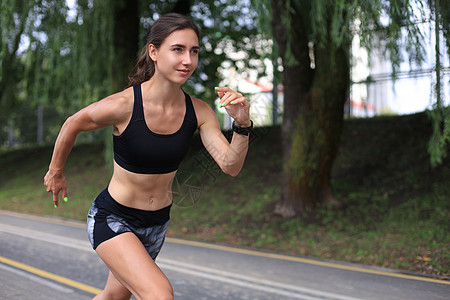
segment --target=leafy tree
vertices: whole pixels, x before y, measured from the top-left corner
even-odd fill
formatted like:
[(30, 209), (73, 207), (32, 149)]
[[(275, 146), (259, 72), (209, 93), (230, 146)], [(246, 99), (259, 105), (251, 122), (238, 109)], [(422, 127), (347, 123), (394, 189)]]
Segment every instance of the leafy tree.
[(22, 36), (28, 33), (27, 31), (33, 20), (29, 16), (34, 4), (32, 1), (12, 1), (2, 0), (0, 3), (0, 23), (1, 21), (0, 31), (0, 110), (3, 111), (13, 106), (15, 98), (14, 87), (13, 83), (19, 81), (21, 72), (23, 69), (23, 63), (17, 57)]
[[(2, 127), (13, 119), (12, 126), (23, 126), (24, 122), (20, 121), (19, 115), (24, 108), (30, 110), (44, 107), (46, 142), (54, 139), (59, 128), (54, 124), (59, 124), (70, 114), (82, 107), (111, 93), (117, 92), (125, 87), (139, 49), (144, 45), (150, 25), (161, 15), (173, 11), (185, 14), (190, 14), (202, 30), (202, 59), (197, 71), (184, 89), (211, 103), (215, 98), (214, 89), (221, 79), (217, 69), (224, 60), (229, 60), (231, 64), (245, 69), (251, 58), (259, 58), (251, 46), (252, 41), (256, 39), (255, 15), (249, 7), (249, 3), (243, 0), (223, 1), (198, 1), (188, 0), (166, 1), (131, 1), (81, 0), (75, 1), (74, 7), (68, 8), (66, 0), (32, 1), (23, 1), (1, 0), (1, 19), (0, 70), (0, 119)], [(227, 54), (238, 49), (250, 49), (244, 58), (234, 59)], [(21, 142), (33, 142), (28, 138), (24, 141), (22, 137), (26, 128), (11, 129), (18, 134)], [(27, 137), (36, 136), (27, 133)]]
[[(343, 122), (343, 106), (348, 97), (350, 80), (349, 51), (352, 38), (357, 33), (361, 38), (361, 45), (370, 51), (375, 48), (384, 49), (392, 62), (394, 73), (403, 59), (400, 49), (406, 49), (411, 60), (420, 64), (423, 60), (422, 33), (419, 28), (425, 9), (423, 1), (413, 0), (360, 0), (356, 1), (338, 0), (278, 0), (253, 1), (258, 8), (262, 26), (265, 32), (271, 32), (278, 46), (279, 53), (283, 61), (284, 109), (282, 132), (283, 142), (283, 190), (276, 212), (286, 217), (294, 216), (320, 203), (326, 203), (339, 207), (340, 203), (335, 198), (331, 189), (330, 178), (331, 169), (339, 146)], [(402, 31), (407, 32), (407, 39), (402, 39)], [(314, 59), (314, 67), (310, 64)]]
[(0, 3), (0, 129), (8, 128), (10, 134), (13, 130), (12, 125), (13, 123), (10, 117), (17, 105), (17, 92), (15, 83), (19, 81), (24, 68), (24, 63), (18, 57), (20, 42), (23, 35), (27, 35), (33, 20), (30, 16), (30, 12), (35, 4), (31, 1), (14, 1), (2, 0)]
[(433, 133), (428, 144), (428, 151), (430, 154), (431, 165), (434, 166), (441, 164), (447, 153), (447, 143), (450, 143), (450, 108), (443, 105), (443, 95), (441, 79), (441, 69), (442, 67), (440, 61), (441, 52), (439, 40), (440, 38), (440, 32), (442, 31), (446, 40), (447, 48), (447, 53), (450, 57), (450, 40), (449, 36), (450, 32), (450, 4), (448, 1), (430, 0), (428, 2), (434, 17), (435, 27), (436, 49), (435, 47), (436, 57), (436, 63), (435, 67), (436, 73), (436, 81), (434, 85), (434, 95), (436, 99), (433, 110), (429, 111), (429, 116), (431, 117), (433, 129)]
[[(16, 126), (23, 124), (20, 115), (24, 109), (44, 107), (46, 130), (51, 136), (50, 140), (54, 139), (62, 121), (70, 113), (109, 92), (111, 87), (110, 80), (112, 58), (111, 53), (112, 30), (108, 28), (112, 22), (111, 5), (105, 1), (95, 1), (97, 10), (93, 9), (92, 1), (77, 1), (76, 14), (70, 18), (66, 0), (42, 1), (17, 1), (1, 0), (1, 29), (0, 118), (2, 124), (9, 123)], [(22, 140), (21, 136), (30, 136), (24, 133), (27, 128), (17, 128), (14, 132), (19, 132), (19, 139), (23, 142), (33, 142), (28, 139)]]

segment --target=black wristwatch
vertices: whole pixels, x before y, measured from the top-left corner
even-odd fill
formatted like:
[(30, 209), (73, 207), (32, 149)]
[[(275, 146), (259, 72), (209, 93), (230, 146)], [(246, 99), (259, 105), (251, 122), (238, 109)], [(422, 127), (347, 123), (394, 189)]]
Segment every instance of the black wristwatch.
[(249, 127), (245, 127), (237, 126), (235, 123), (235, 121), (233, 121), (232, 126), (232, 130), (239, 134), (246, 135), (247, 137), (252, 130), (253, 128), (253, 121), (250, 120), (251, 124)]

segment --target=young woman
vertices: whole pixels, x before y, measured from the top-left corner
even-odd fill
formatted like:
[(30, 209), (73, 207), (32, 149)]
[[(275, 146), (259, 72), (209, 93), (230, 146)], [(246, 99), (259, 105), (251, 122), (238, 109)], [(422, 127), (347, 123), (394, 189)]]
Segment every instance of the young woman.
[(217, 117), (208, 104), (184, 93), (180, 86), (185, 83), (198, 64), (199, 34), (197, 26), (187, 17), (176, 14), (163, 15), (152, 27), (145, 46), (137, 62), (136, 73), (131, 79), (130, 87), (86, 107), (67, 119), (58, 135), (49, 169), (44, 178), (47, 191), (52, 193), (54, 205), (58, 205), (60, 191), (63, 199), (67, 200), (66, 180), (63, 174), (63, 167), (79, 133), (112, 126), (114, 147), (114, 171), (108, 187), (97, 196), (89, 210), (87, 227), (89, 238), (95, 250), (110, 270), (105, 289), (93, 299), (129, 299), (132, 293), (137, 299), (173, 299), (173, 291), (170, 283), (154, 261), (162, 246), (169, 221), (169, 214), (172, 201), (172, 184), (179, 165), (186, 153), (192, 136), (198, 128), (204, 146), (225, 173), (235, 177), (240, 172), (248, 150), (249, 132), (252, 126), (249, 116), (249, 104), (242, 95), (226, 87), (216, 88), (221, 105), (235, 121), (233, 125), (234, 133), (230, 144), (222, 134)]

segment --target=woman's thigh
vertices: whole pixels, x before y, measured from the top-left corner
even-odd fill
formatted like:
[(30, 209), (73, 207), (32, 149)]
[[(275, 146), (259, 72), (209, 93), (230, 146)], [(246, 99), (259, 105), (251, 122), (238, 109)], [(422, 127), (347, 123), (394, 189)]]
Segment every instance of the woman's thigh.
[(140, 241), (133, 233), (127, 232), (119, 235), (102, 243), (96, 248), (96, 252), (105, 263), (118, 281), (138, 299), (169, 299), (173, 298), (173, 291), (169, 281), (150, 256)]

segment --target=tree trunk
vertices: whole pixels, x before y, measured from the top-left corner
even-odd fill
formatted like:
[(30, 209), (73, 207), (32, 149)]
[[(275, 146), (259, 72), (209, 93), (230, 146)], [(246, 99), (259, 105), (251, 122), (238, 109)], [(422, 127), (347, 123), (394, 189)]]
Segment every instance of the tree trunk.
[(181, 14), (186, 15), (190, 15), (191, 11), (192, 3), (194, 1), (190, 0), (178, 0), (175, 4), (172, 10), (172, 12)]
[(37, 111), (37, 135), (36, 142), (37, 144), (41, 144), (43, 141), (44, 122), (44, 107), (42, 103), (41, 102), (38, 104)]
[[(16, 55), (20, 45), (21, 38), (26, 28), (27, 19), (30, 11), (34, 3), (28, 2), (23, 3), (19, 2), (15, 4), (15, 9), (19, 17), (14, 21), (18, 21), (18, 23), (12, 32), (14, 32), (13, 37), (9, 40), (5, 40), (1, 42), (4, 53), (0, 57), (0, 72), (1, 76), (0, 85), (0, 112), (6, 116), (8, 111), (14, 104), (14, 89), (16, 84), (20, 79), (20, 73), (18, 73), (18, 63), (21, 59)], [(11, 32), (10, 28), (4, 28), (3, 30)], [(11, 22), (13, 19), (11, 16)], [(3, 43), (7, 45), (6, 47)]]
[[(307, 209), (313, 208), (319, 203), (327, 203), (337, 206), (341, 205), (333, 196), (330, 181), (330, 176), (333, 163), (337, 153), (342, 129), (344, 104), (347, 97), (349, 82), (349, 74), (348, 51), (344, 46), (333, 51), (333, 45), (314, 50), (315, 62), (315, 69), (311, 69), (308, 44), (308, 38), (301, 19), (297, 14), (290, 20), (293, 32), (289, 41), (286, 29), (280, 17), (278, 4), (273, 4), (274, 27), (274, 36), (280, 50), (280, 54), (285, 64), (283, 77), (284, 91), (284, 106), (282, 131), (283, 147), (283, 185), (281, 198), (274, 212), (285, 217), (292, 217), (301, 213)], [(285, 62), (289, 60), (287, 49), (289, 43), (297, 45), (290, 50), (297, 63), (286, 66)]]
[[(113, 2), (114, 7), (113, 16), (113, 53), (114, 59), (111, 68), (111, 93), (115, 93), (124, 89), (128, 83), (128, 78), (135, 64), (139, 49), (139, 35), (140, 19), (138, 11), (138, 0), (122, 0)], [(113, 169), (111, 163), (113, 160), (113, 143), (110, 131), (106, 131), (105, 140), (105, 147), (104, 156), (106, 165), (111, 173)]]
[(114, 1), (113, 28), (113, 47), (114, 59), (112, 69), (112, 88), (111, 92), (114, 93), (124, 89), (128, 82), (128, 77), (134, 66), (139, 50), (139, 28), (140, 20), (138, 10), (138, 0), (124, 0), (120, 1)]

